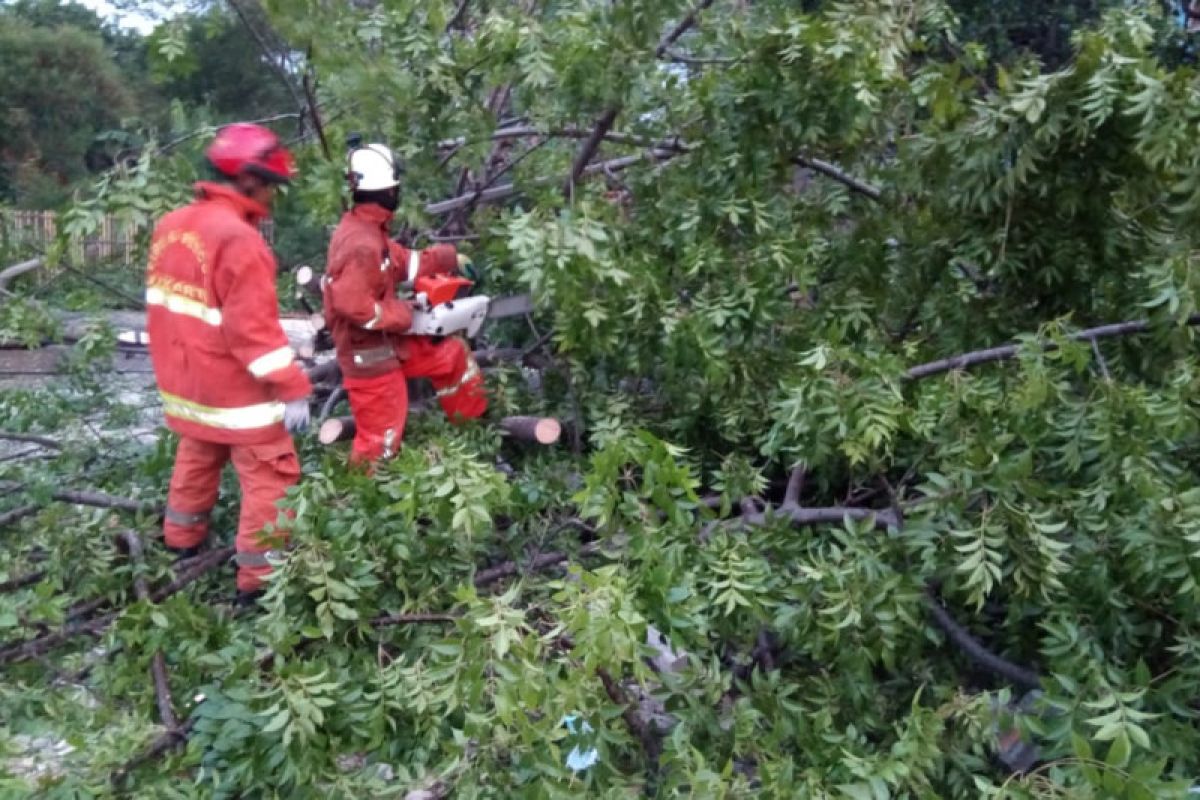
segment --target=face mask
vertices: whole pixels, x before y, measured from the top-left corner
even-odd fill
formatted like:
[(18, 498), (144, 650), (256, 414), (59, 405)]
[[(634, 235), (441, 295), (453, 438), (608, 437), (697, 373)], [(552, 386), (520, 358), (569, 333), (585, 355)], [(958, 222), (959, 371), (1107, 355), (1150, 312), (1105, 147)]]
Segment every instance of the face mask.
[(378, 199), (379, 206), (380, 205), (388, 211), (394, 212), (399, 204), (399, 195), (397, 191), (393, 191)]

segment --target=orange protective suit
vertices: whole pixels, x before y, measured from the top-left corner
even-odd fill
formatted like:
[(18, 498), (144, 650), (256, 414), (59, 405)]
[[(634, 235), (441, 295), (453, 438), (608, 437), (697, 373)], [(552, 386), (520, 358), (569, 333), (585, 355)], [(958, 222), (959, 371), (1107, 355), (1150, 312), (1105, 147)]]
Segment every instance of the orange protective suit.
[(408, 411), (406, 377), (428, 377), (437, 391), (440, 405), (451, 421), (481, 417), (488, 407), (481, 374), (464, 340), (457, 338), (435, 340), (429, 337), (405, 335), (412, 321), (411, 307), (395, 295), (399, 284), (419, 276), (450, 272), (458, 267), (456, 249), (450, 245), (436, 245), (423, 251), (409, 250), (390, 240), (387, 231), (393, 213), (377, 205), (368, 203), (357, 205), (344, 215), (331, 239), (324, 290), (326, 322), (331, 330), (356, 426), (356, 433), (351, 452), (351, 462), (372, 461), (395, 454), (402, 439)]
[(199, 546), (207, 538), (209, 513), (215, 504), (223, 465), (232, 459), (244, 493), (237, 539), (238, 589), (253, 592), (271, 570), (269, 542), (260, 541), (260, 530), (278, 515), (275, 504), (299, 478), (300, 470), (294, 447), (282, 424), (284, 403), (311, 394), (310, 382), (295, 360), (279, 322), (275, 282), (276, 261), (255, 226), (269, 211), (229, 186), (199, 182), (196, 201), (165, 216), (156, 226), (150, 247), (146, 296), (151, 356), (168, 426), (181, 436), (168, 496), (164, 533), (167, 547), (185, 549)]

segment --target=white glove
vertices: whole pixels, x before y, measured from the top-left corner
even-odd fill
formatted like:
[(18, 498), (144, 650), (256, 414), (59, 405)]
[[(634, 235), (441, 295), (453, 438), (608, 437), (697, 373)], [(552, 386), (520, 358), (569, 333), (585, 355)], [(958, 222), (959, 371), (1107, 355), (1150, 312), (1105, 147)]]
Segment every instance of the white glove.
[(292, 433), (304, 431), (308, 428), (310, 421), (310, 409), (307, 397), (287, 402), (284, 409), (284, 424), (287, 431)]

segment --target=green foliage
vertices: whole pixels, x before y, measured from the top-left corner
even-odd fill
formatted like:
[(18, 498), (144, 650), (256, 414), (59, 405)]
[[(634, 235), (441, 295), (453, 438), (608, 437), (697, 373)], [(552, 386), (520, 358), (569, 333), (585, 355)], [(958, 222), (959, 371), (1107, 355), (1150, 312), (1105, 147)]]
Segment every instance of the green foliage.
[[(582, 453), (518, 451), (487, 428), (414, 418), (401, 455), (369, 477), (306, 445), (304, 482), (288, 498), (293, 546), (256, 615), (231, 612), (229, 574), (211, 576), (157, 608), (134, 602), (94, 658), (83, 644), (62, 649), (62, 671), (93, 663), (86, 679), (54, 682), (39, 664), (10, 665), (0, 697), (1, 738), (76, 730), (89, 749), (48, 782), (48, 793), (102, 793), (110, 772), (156, 732), (145, 672), (155, 649), (168, 655), (176, 708), (196, 721), (186, 749), (131, 776), (139, 796), (396, 796), (438, 784), (460, 797), (1180, 797), (1200, 770), (1194, 690), (1200, 675), (1198, 458), (1197, 365), (1189, 316), (1197, 312), (1197, 72), (1162, 56), (1161, 17), (1145, 6), (999, 4), (996, 20), (1053, 15), (1055, 42), (1029, 42), (1030, 29), (985, 32), (978, 4), (915, 2), (713, 4), (672, 48), (700, 59), (669, 65), (652, 53), (691, 4), (468, 4), (465, 30), (445, 31), (458, 3), (410, 0), (373, 6), (273, 0), (270, 21), (318, 74), (332, 142), (351, 129), (391, 141), (406, 157), (404, 217), (412, 233), (434, 225), (423, 205), (447, 196), (492, 153), (497, 116), (483, 106), (496, 86), (512, 87), (510, 114), (542, 130), (585, 133), (505, 146), (520, 199), (474, 212), (472, 254), (489, 264), (488, 292), (531, 291), (540, 327), (552, 325), (555, 363), (530, 390), (514, 369), (490, 377), (499, 411), (552, 412), (579, 424)], [(129, 564), (103, 540), (115, 517), (52, 505), (21, 521), (0, 566), (6, 578), (45, 568), (44, 581), (0, 597), (0, 625), (16, 639), (40, 622), (57, 624), (80, 598), (130, 599)], [(69, 216), (72, 235), (88, 232), (101, 210), (117, 211), (142, 230), (187, 192), (202, 137), (113, 171)], [(74, 445), (47, 463), (0, 466), (40, 499), (69, 476), (148, 498), (162, 495), (171, 452), (167, 441), (97, 455)], [(619, 108), (615, 131), (673, 147), (664, 158), (561, 190), (583, 136), (607, 108)], [(50, 430), (78, 411), (116, 415), (86, 361), (63, 390), (0, 397), (0, 425)], [(990, 651), (1040, 674), (1042, 691), (1019, 700), (930, 621), (931, 592)], [(337, 215), (341, 167), (302, 146), (303, 177), (283, 208), (315, 232)], [(911, 366), (1016, 340), (1014, 359), (919, 377)], [(154, 42), (166, 76), (193, 79), (198, 43), (162, 29)], [(1010, 775), (997, 759), (998, 737), (1018, 731), (1041, 759), (1026, 775)], [(799, 526), (758, 506), (780, 506), (789, 472), (805, 468), (796, 514), (832, 509), (820, 522)], [(1086, 342), (1070, 338), (1080, 328), (1145, 317), (1145, 333)], [(10, 335), (42, 335), (39, 315), (22, 304), (2, 320)], [(657, 759), (625, 717), (631, 708), (661, 741)], [(573, 747), (596, 748), (596, 764), (577, 772), (566, 761)], [(605, 142), (599, 159), (644, 153), (626, 140)], [(166, 580), (166, 556), (151, 546), (145, 576)], [(489, 334), (515, 346), (535, 335), (511, 326)], [(222, 503), (215, 530), (228, 540), (233, 508)], [(81, 684), (103, 697), (94, 708), (73, 703)], [(115, 458), (133, 453), (138, 474), (120, 474)], [(592, 730), (573, 736), (561, 722), (571, 714)], [(1013, 55), (1032, 45), (1047, 67)], [(508, 481), (494, 466), (501, 456), (517, 468)], [(154, 521), (132, 519), (149, 541)]]

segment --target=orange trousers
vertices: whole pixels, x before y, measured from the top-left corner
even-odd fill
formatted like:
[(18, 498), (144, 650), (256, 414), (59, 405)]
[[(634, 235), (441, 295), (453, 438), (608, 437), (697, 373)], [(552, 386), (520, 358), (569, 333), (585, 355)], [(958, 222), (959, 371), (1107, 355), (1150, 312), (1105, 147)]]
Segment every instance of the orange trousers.
[[(260, 540), (259, 534), (266, 524), (276, 522), (279, 513), (276, 504), (300, 478), (300, 465), (291, 437), (285, 434), (269, 443), (254, 445), (233, 445), (213, 443), (186, 437), (179, 439), (165, 512), (164, 537), (168, 547), (182, 549), (200, 546), (207, 539), (209, 516), (217, 501), (222, 469), (231, 459), (240, 481), (242, 497), (238, 530), (236, 536), (237, 588), (242, 591), (257, 591), (272, 568), (269, 558), (272, 548)], [(286, 533), (278, 531), (271, 537), (286, 540)]]
[(400, 369), (372, 378), (348, 378), (343, 381), (356, 425), (356, 432), (350, 455), (351, 463), (370, 462), (395, 455), (402, 440), (408, 412), (407, 377), (425, 377), (431, 380), (443, 411), (452, 422), (481, 417), (488, 406), (481, 373), (463, 339), (449, 338), (436, 343), (429, 338), (413, 336), (407, 343), (409, 355)]

